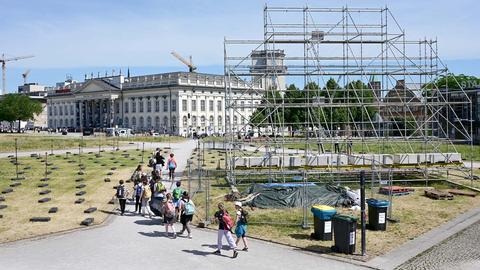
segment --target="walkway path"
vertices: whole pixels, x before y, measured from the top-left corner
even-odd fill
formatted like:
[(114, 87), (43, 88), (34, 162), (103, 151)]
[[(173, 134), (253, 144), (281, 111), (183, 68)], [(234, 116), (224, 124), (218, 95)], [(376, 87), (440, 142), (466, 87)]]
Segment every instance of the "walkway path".
[[(61, 235), (48, 237), (43, 239), (20, 241), (8, 244), (0, 245), (0, 264), (2, 269), (28, 270), (33, 269), (129, 269), (154, 269), (171, 268), (173, 264), (184, 269), (207, 269), (211, 270), (222, 269), (296, 269), (300, 267), (304, 269), (368, 269), (363, 267), (326, 258), (319, 255), (301, 252), (292, 248), (260, 241), (252, 240), (250, 244), (250, 252), (240, 252), (238, 259), (229, 258), (233, 252), (225, 250), (221, 256), (210, 254), (215, 249), (216, 231), (193, 229), (193, 239), (179, 237), (174, 240), (164, 236), (164, 228), (160, 223), (160, 219), (148, 219), (134, 215), (126, 215), (122, 217), (114, 216), (111, 223), (105, 226), (86, 230), (81, 230)], [(172, 151), (176, 154), (179, 173), (186, 167), (186, 160), (195, 146), (194, 140), (172, 145)], [(128, 210), (132, 211), (132, 206), (128, 206)]]

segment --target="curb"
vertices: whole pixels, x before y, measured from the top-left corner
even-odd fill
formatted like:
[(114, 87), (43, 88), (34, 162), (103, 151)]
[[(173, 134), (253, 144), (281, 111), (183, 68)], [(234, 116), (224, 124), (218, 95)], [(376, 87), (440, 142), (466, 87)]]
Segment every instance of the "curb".
[(380, 269), (392, 270), (424, 252), (446, 240), (448, 238), (462, 231), (480, 220), (480, 208), (475, 208), (440, 226), (435, 228), (413, 240), (407, 242), (398, 248), (383, 255), (374, 258), (366, 263), (368, 266)]

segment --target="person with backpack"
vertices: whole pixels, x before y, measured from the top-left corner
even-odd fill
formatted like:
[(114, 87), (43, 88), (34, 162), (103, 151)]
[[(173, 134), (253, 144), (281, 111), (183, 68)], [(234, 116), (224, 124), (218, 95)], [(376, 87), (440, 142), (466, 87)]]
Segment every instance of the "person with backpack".
[(179, 213), (179, 203), (181, 198), (184, 191), (181, 187), (181, 181), (177, 181), (176, 183), (176, 187), (173, 191), (172, 194), (173, 198), (173, 202), (175, 206), (175, 211), (177, 219), (177, 222), (180, 216)]
[(215, 213), (214, 217), (219, 224), (219, 227), (217, 233), (217, 250), (212, 253), (215, 254), (221, 254), (221, 250), (223, 245), (222, 241), (224, 235), (227, 240), (230, 249), (233, 250), (233, 254), (232, 258), (236, 258), (238, 255), (237, 247), (233, 238), (231, 231), (234, 225), (234, 223), (228, 212), (224, 207), (223, 203), (219, 203), (218, 208), (219, 210)]
[(139, 182), (141, 181), (141, 177), (143, 173), (142, 165), (138, 165), (136, 169), (133, 173), (131, 177), (131, 181), (134, 182), (138, 181)]
[(235, 233), (237, 237), (236, 243), (237, 247), (240, 240), (241, 239), (242, 239), (244, 246), (243, 251), (248, 251), (248, 245), (246, 236), (247, 230), (248, 221), (247, 220), (248, 212), (242, 208), (242, 203), (238, 201), (236, 203), (235, 201), (236, 217), (236, 224)]
[(174, 181), (174, 176), (175, 170), (177, 166), (176, 160), (175, 160), (173, 152), (172, 154), (171, 152), (170, 157), (167, 162), (167, 167), (169, 174), (169, 179), (171, 182), (170, 190), (172, 188)]
[(192, 238), (191, 231), (189, 224), (193, 220), (193, 216), (195, 212), (195, 205), (191, 199), (190, 198), (189, 194), (185, 191), (186, 192), (183, 192), (182, 198), (180, 201), (180, 210), (181, 214), (180, 221), (182, 225), (182, 229), (179, 233), (180, 235), (184, 233), (185, 229), (188, 233), (187, 237), (191, 239)]
[(119, 186), (117, 186), (116, 197), (119, 200), (120, 208), (121, 215), (123, 216), (125, 211), (126, 202), (128, 195), (128, 190), (125, 188), (123, 179), (119, 181)]
[(149, 203), (151, 198), (152, 193), (148, 183), (148, 180), (146, 175), (143, 175), (142, 178), (143, 187), (143, 191), (141, 197), (141, 213), (145, 218), (148, 212), (149, 217), (152, 218), (152, 213), (150, 209)]
[(161, 174), (162, 169), (165, 165), (165, 160), (161, 153), (161, 149), (157, 147), (156, 152), (154, 157), (156, 162), (155, 170), (159, 172)]
[(169, 232), (169, 227), (172, 227), (173, 237), (174, 240), (177, 236), (174, 225), (175, 221), (175, 207), (173, 203), (173, 198), (171, 193), (167, 193), (166, 196), (166, 201), (163, 206), (162, 212), (163, 212), (165, 231), (166, 229), (166, 235), (168, 238)]
[(141, 203), (141, 198), (143, 191), (143, 185), (141, 181), (139, 180), (135, 180), (134, 185), (133, 192), (135, 200), (135, 212), (133, 213), (137, 213), (140, 214), (142, 204)]

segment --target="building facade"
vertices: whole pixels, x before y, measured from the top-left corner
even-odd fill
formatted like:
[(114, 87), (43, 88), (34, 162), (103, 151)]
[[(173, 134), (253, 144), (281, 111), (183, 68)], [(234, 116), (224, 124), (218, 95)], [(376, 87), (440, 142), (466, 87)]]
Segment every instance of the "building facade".
[[(118, 127), (131, 128), (136, 131), (155, 131), (162, 134), (171, 134), (183, 136), (188, 136), (194, 133), (211, 135), (215, 134), (222, 135), (225, 131), (225, 123), (248, 123), (249, 119), (260, 99), (260, 84), (256, 89), (243, 80), (233, 81), (231, 87), (238, 90), (239, 100), (245, 103), (245, 108), (241, 109), (230, 114), (225, 114), (225, 83), (224, 76), (219, 75), (183, 72), (175, 72), (126, 78), (122, 75), (87, 79), (83, 82), (67, 84), (63, 86), (48, 89), (47, 101), (48, 119), (48, 127), (53, 128), (99, 128)], [(247, 93), (245, 97), (245, 89), (253, 89)], [(246, 129), (238, 132), (247, 132)]]

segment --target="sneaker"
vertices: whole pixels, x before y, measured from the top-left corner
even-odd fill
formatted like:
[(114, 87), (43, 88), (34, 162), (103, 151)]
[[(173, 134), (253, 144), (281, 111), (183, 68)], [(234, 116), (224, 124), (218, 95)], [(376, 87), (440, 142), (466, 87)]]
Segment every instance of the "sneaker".
[(232, 258), (236, 258), (238, 255), (238, 251), (234, 250), (233, 253), (233, 254)]
[(190, 233), (188, 236), (189, 239), (192, 239), (192, 235)]
[(175, 232), (173, 235), (173, 239), (176, 239), (177, 238), (177, 234)]
[(219, 250), (214, 251), (212, 254), (216, 254), (220, 255), (221, 253), (221, 251)]
[(248, 252), (248, 247), (245, 247), (241, 250), (247, 252)]

